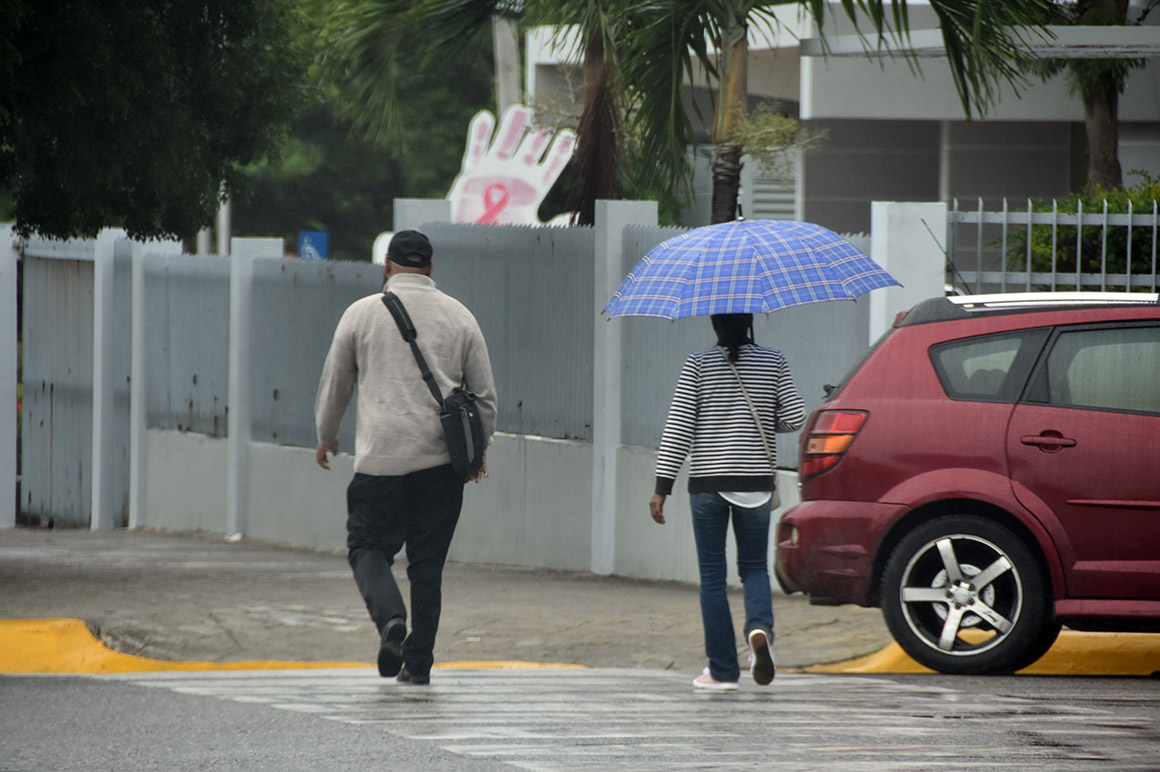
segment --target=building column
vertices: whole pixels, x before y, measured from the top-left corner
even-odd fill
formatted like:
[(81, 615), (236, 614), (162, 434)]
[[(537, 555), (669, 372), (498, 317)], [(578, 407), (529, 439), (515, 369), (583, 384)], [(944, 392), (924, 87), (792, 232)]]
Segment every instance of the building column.
[(916, 203), (872, 202), (872, 236), (870, 257), (904, 286), (874, 290), (869, 293), (870, 312), (869, 341), (871, 345), (892, 326), (897, 314), (928, 298), (945, 295), (947, 228), (947, 206), (945, 202)]
[(124, 472), (123, 460), (120, 464), (116, 458), (114, 397), (116, 389), (114, 369), (115, 357), (115, 322), (118, 310), (115, 304), (115, 243), (128, 237), (123, 229), (103, 229), (97, 236), (94, 252), (93, 319), (92, 426), (90, 524), (91, 530), (111, 529), (117, 527), (117, 481)]
[(232, 238), (230, 245), (230, 318), (227, 459), (227, 505), (225, 531), (227, 540), (237, 540), (246, 533), (246, 514), (248, 506), (249, 476), (249, 447), (251, 436), (251, 318), (254, 258), (283, 258), (285, 246), (281, 238)]

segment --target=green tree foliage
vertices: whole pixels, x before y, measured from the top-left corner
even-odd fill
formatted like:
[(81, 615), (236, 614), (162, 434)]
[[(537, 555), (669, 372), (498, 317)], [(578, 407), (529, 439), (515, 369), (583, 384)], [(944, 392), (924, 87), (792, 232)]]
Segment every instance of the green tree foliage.
[[(1109, 226), (1106, 232), (1098, 225), (1087, 224), (1078, 229), (1076, 225), (1062, 225), (1054, 228), (1048, 224), (1031, 226), (1031, 269), (1035, 272), (1075, 273), (1078, 264), (1081, 273), (1126, 273), (1130, 261), (1133, 276), (1153, 274), (1153, 257), (1158, 246), (1154, 241), (1156, 236), (1151, 225), (1133, 226)], [(1054, 207), (1059, 214), (1102, 214), (1106, 205), (1108, 214), (1137, 214), (1152, 215), (1160, 199), (1160, 180), (1145, 171), (1133, 170), (1132, 174), (1141, 178), (1141, 182), (1129, 188), (1107, 190), (1097, 187), (1056, 200), (1032, 200), (1033, 212), (1052, 212)], [(1009, 270), (1026, 270), (1028, 229), (1019, 229), (1008, 233), (1006, 263)]]
[[(413, 131), (416, 124), (442, 132), (434, 118), (464, 117), (450, 131), (459, 133), (452, 145), (462, 149), (466, 125), (476, 110), (492, 104), (492, 75), (490, 40), (480, 29), (470, 29), (448, 41), (446, 29), (430, 24), (424, 16), (428, 2), (408, 0), (331, 0), (324, 3), (319, 19), (317, 75), (330, 103), (373, 143), (395, 153), (411, 153), (411, 143), (424, 137), (426, 133)], [(457, 97), (452, 104), (440, 103), (448, 96)], [(473, 96), (468, 106), (459, 97)], [(480, 92), (481, 81), (487, 85)]]
[(364, 34), (369, 4), (350, 3), (345, 0), (313, 0), (305, 5), (297, 33), (313, 62), (310, 74), (312, 104), (290, 127), (290, 138), (280, 159), (246, 168), (249, 195), (234, 202), (233, 226), (236, 236), (280, 236), (292, 252), (300, 229), (328, 231), (332, 259), (369, 260), (375, 235), (393, 228), (393, 202), (396, 197), (444, 198), (459, 170), (470, 119), (478, 110), (491, 107), (493, 90), (490, 44), (487, 38), (450, 48), (448, 55), (424, 60), (412, 37), (388, 44), (390, 63), (376, 58), (377, 65), (390, 67), (389, 90), (399, 106), (397, 115), (389, 119), (367, 108), (366, 98), (388, 84), (369, 73), (358, 76), (359, 69), (337, 41)]
[(11, 211), (21, 232), (60, 237), (91, 236), (104, 226), (121, 225), (134, 237), (167, 237), (189, 233), (213, 220), (223, 182), (231, 190), (242, 190), (241, 165), (254, 163), (274, 152), (300, 99), (304, 59), (295, 52), (289, 32), (290, 0), (200, 0), (194, 3), (165, 0), (6, 0), (0, 9), (0, 186), (11, 194)]
[(291, 124), (289, 138), (278, 161), (265, 162), (246, 169), (248, 195), (232, 204), (232, 223), (234, 236), (282, 237), (288, 251), (295, 251), (299, 230), (318, 230), (330, 233), (330, 259), (369, 260), (373, 240), (379, 232), (390, 229), (393, 198), (405, 195), (399, 162), (350, 134), (350, 123), (336, 121), (328, 107), (320, 104)]

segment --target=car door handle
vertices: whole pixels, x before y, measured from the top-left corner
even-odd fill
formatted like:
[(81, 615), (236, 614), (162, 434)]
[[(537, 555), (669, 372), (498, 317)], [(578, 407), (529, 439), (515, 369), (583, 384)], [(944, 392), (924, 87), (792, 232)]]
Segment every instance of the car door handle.
[(1021, 438), (1021, 442), (1026, 445), (1038, 446), (1044, 449), (1058, 449), (1066, 447), (1072, 447), (1076, 445), (1076, 440), (1059, 436), (1043, 435), (1029, 435)]

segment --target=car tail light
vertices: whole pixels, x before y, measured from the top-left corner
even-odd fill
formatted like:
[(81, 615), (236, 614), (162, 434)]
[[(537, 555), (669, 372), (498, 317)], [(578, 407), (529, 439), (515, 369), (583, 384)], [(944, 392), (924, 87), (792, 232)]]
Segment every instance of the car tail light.
[(864, 411), (849, 411), (831, 410), (818, 413), (806, 439), (803, 457), (801, 463), (800, 476), (803, 481), (822, 473), (836, 465), (851, 444), (868, 417), (868, 413)]

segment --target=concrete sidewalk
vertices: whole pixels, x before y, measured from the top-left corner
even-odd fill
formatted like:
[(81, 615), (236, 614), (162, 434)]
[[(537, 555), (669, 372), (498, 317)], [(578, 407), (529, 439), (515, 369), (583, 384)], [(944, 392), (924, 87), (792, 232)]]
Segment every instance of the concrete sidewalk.
[[(245, 541), (232, 543), (203, 536), (123, 531), (17, 529), (0, 531), (0, 652), (0, 672), (126, 672), (161, 668), (148, 659), (172, 663), (179, 669), (207, 669), (217, 665), (253, 668), (323, 664), (371, 667), (379, 641), (355, 588), (344, 555)], [(697, 589), (694, 585), (481, 565), (449, 564), (445, 572), (443, 617), (436, 649), (436, 665), (487, 666), (554, 664), (699, 673), (705, 665)], [(878, 609), (810, 606), (803, 596), (775, 595), (777, 662), (781, 670), (809, 668), (813, 672), (902, 673), (927, 672), (903, 654), (892, 641)], [(1025, 672), (1032, 674), (1149, 675), (1160, 671), (1160, 635), (1065, 633), (1049, 654)], [(740, 590), (730, 596), (737, 630), (744, 628)], [(15, 623), (1, 620), (63, 620), (58, 622)], [(397, 563), (395, 571), (402, 580), (406, 566)], [(114, 657), (117, 652), (148, 660)]]
[[(0, 532), (0, 619), (69, 618), (82, 619), (105, 644), (116, 651), (163, 660), (226, 662), (261, 660), (373, 663), (377, 650), (377, 636), (355, 587), (345, 556), (247, 541), (228, 543), (219, 538), (133, 531), (50, 530), (19, 528)], [(452, 563), (445, 570), (443, 617), (436, 649), (437, 662), (493, 660), (672, 670), (697, 675), (705, 665), (696, 585), (630, 580), (596, 575)], [(836, 662), (875, 652), (891, 641), (877, 609), (811, 607), (802, 596), (775, 595), (777, 659), (781, 668)], [(739, 631), (743, 627), (741, 591), (730, 596)], [(405, 578), (405, 564), (395, 567), (397, 577)]]

